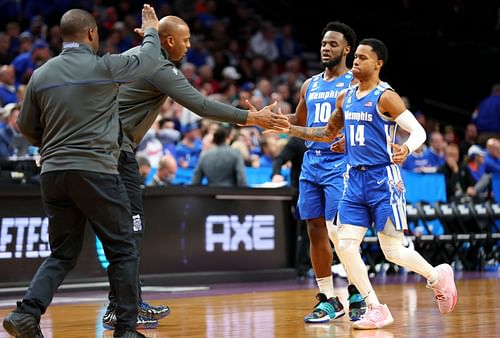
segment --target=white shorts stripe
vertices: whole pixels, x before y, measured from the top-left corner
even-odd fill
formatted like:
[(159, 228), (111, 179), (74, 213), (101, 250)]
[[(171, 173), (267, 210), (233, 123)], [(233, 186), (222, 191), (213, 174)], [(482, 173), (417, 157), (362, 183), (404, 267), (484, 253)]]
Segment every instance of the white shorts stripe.
[(396, 182), (392, 169), (392, 165), (390, 165), (386, 167), (389, 183), (388, 181), (391, 197), (390, 195), (389, 205), (390, 203), (393, 211), (393, 216), (396, 223), (395, 225), (396, 229), (400, 230), (401, 228), (400, 218), (399, 217), (397, 207), (395, 204), (392, 204), (393, 196), (393, 190), (389, 182), (392, 181), (394, 185)]

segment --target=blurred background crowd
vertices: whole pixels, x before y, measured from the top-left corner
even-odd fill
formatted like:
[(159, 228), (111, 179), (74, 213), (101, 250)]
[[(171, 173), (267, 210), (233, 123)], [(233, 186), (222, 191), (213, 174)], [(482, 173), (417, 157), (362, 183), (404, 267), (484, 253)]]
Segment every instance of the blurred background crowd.
[[(293, 113), (299, 98), (299, 90), (305, 79), (322, 71), (319, 61), (321, 31), (328, 21), (340, 20), (352, 25), (360, 38), (374, 36), (386, 42), (389, 48), (389, 62), (381, 76), (407, 99), (407, 105), (428, 132), (427, 144), (411, 155), (403, 166), (405, 170), (422, 173), (442, 172), (445, 176), (448, 199), (486, 199), (491, 197), (490, 181), (492, 173), (500, 173), (500, 3), (496, 1), (480, 4), (464, 0), (450, 0), (435, 4), (431, 14), (427, 9), (427, 1), (398, 0), (381, 7), (359, 3), (358, 8), (346, 3), (310, 1), (301, 8), (288, 1), (200, 0), (158, 0), (150, 2), (160, 18), (167, 15), (178, 15), (188, 22), (191, 29), (191, 49), (178, 67), (186, 77), (203, 95), (245, 109), (247, 98), (257, 109), (276, 101), (283, 113)], [(76, 7), (83, 8), (93, 13), (98, 23), (101, 41), (99, 53), (120, 53), (140, 43), (142, 39), (132, 31), (140, 25), (141, 1), (63, 0), (10, 1), (0, 1), (0, 160), (4, 169), (13, 161), (38, 158), (38, 150), (27, 143), (18, 132), (16, 122), (26, 86), (33, 71), (61, 51), (62, 43), (58, 22), (64, 11)], [(136, 154), (146, 185), (195, 184), (211, 184), (210, 177), (200, 178), (199, 157), (213, 147), (226, 146), (236, 149), (243, 165), (234, 167), (243, 177), (233, 184), (245, 186), (257, 183), (245, 177), (249, 169), (263, 171), (269, 181), (281, 171), (277, 168), (272, 169), (288, 140), (286, 135), (263, 134), (258, 128), (223, 125), (199, 117), (168, 98), (159, 117), (138, 148)], [(405, 133), (398, 133), (398, 142), (404, 141)], [(289, 169), (291, 162), (282, 165)]]

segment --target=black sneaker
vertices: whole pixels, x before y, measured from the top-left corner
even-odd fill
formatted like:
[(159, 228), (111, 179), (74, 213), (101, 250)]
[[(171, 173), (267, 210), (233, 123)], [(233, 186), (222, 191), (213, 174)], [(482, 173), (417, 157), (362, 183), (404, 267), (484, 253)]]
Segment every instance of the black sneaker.
[(24, 313), (11, 312), (4, 318), (3, 322), (3, 326), (8, 333), (13, 336), (17, 338), (44, 338), (40, 328), (39, 323), (33, 315)]
[(127, 330), (126, 332), (122, 334), (115, 332), (113, 336), (115, 338), (146, 338), (146, 336), (140, 333), (141, 332)]
[(334, 297), (327, 299), (326, 295), (322, 293), (318, 293), (316, 297), (318, 301), (314, 308), (312, 312), (306, 315), (304, 319), (305, 323), (325, 323), (343, 316), (345, 313), (343, 306), (338, 297)]
[[(142, 329), (154, 329), (158, 327), (158, 320), (149, 318), (139, 315), (138, 314), (137, 321), (137, 328)], [(116, 315), (114, 311), (115, 310), (110, 310), (108, 309), (102, 319), (104, 329), (113, 330), (115, 325), (116, 319)]]
[(367, 308), (366, 302), (357, 289), (354, 285), (349, 285), (348, 288), (349, 297), (348, 295), (349, 307), (349, 317), (351, 321), (357, 321), (361, 319), (362, 315), (366, 312)]
[(167, 306), (159, 305), (161, 306), (153, 306), (145, 302), (141, 302), (139, 305), (138, 309), (139, 311), (139, 315), (144, 317), (158, 320), (163, 318), (169, 315), (171, 312), (170, 308)]

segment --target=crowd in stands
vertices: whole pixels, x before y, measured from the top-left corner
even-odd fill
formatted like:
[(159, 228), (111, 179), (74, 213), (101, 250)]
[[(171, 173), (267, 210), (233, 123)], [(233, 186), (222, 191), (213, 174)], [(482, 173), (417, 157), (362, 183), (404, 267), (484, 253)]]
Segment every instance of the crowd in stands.
[[(233, 0), (151, 1), (159, 18), (172, 14), (179, 15), (189, 23), (191, 30), (191, 48), (179, 67), (189, 81), (201, 92), (212, 99), (247, 109), (246, 99), (258, 109), (275, 101), (284, 114), (294, 112), (302, 82), (312, 74), (301, 57), (303, 48), (294, 36), (293, 25), (289, 23), (279, 26), (264, 20), (243, 1)], [(27, 83), (34, 70), (60, 51), (62, 46), (58, 21), (61, 15), (76, 2), (67, 0), (51, 1), (28, 1), (29, 6), (20, 7), (14, 2), (2, 6), (5, 25), (0, 28), (0, 161), (36, 155), (36, 150), (23, 141), (15, 124)], [(442, 172), (446, 177), (448, 198), (486, 198), (490, 196), (488, 181), (493, 173), (500, 173), (500, 85), (495, 85), (490, 96), (479, 103), (462, 136), (456, 130), (457, 126), (441, 126), (438, 121), (427, 119), (424, 111), (414, 113), (429, 135), (427, 143), (410, 156), (403, 166), (406, 170), (422, 173)], [(138, 147), (136, 154), (146, 185), (168, 185), (173, 183), (179, 168), (200, 172), (200, 158), (222, 144), (214, 142), (214, 136), (221, 127), (220, 123), (200, 118), (171, 99), (167, 99), (156, 122)], [(98, 0), (80, 0), (78, 6), (92, 12), (97, 19), (101, 41), (100, 53), (120, 53), (138, 44), (142, 40), (132, 30), (140, 25), (140, 3), (127, 1), (110, 2)], [(234, 149), (245, 167), (260, 168), (271, 168), (273, 162), (288, 141), (284, 135), (264, 134), (258, 128), (234, 126), (223, 141), (223, 145)], [(404, 141), (405, 133), (398, 133), (398, 142)], [(234, 185), (247, 184), (243, 176)], [(201, 183), (197, 175), (192, 183)]]

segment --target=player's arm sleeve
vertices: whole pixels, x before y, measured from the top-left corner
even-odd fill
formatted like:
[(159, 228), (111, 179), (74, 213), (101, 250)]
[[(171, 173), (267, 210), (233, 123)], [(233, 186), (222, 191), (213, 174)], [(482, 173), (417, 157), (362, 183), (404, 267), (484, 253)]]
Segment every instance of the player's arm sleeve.
[(114, 81), (118, 83), (126, 83), (134, 81), (157, 67), (159, 62), (160, 54), (160, 42), (158, 34), (158, 31), (152, 28), (148, 28), (145, 33), (142, 45), (135, 53), (115, 54), (106, 54), (103, 58), (108, 64), (108, 68)]
[(426, 133), (424, 129), (409, 110), (406, 110), (398, 116), (395, 121), (398, 125), (406, 131), (410, 133), (408, 140), (404, 143), (408, 148), (411, 153), (417, 149), (425, 142), (426, 138)]
[(35, 82), (33, 77), (27, 87), (25, 96), (17, 122), (19, 128), (23, 136), (32, 144), (39, 147), (41, 146), (43, 133), (43, 127), (41, 121), (41, 112), (37, 104), (35, 96), (34, 82)]
[(169, 64), (166, 64), (153, 74), (147, 78), (152, 84), (175, 101), (186, 108), (202, 117), (219, 121), (232, 123), (245, 124), (248, 116), (248, 111), (237, 108), (223, 103), (208, 99), (192, 86), (184, 76), (180, 70)]

